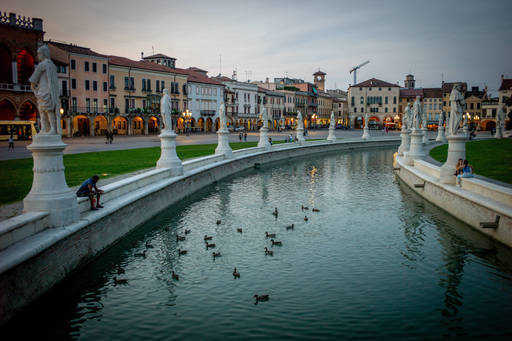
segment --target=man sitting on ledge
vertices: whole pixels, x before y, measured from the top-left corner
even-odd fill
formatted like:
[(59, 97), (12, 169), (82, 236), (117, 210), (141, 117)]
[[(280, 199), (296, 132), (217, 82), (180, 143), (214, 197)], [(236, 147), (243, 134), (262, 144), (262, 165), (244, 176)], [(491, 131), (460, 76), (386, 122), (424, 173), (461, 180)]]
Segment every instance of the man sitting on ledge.
[[(78, 197), (89, 197), (91, 208), (91, 210), (97, 210), (104, 207), (100, 203), (100, 195), (104, 193), (104, 192), (96, 187), (96, 185), (99, 179), (99, 175), (94, 175), (85, 181), (84, 181), (76, 193)], [(96, 195), (96, 199), (95, 201), (94, 195)]]

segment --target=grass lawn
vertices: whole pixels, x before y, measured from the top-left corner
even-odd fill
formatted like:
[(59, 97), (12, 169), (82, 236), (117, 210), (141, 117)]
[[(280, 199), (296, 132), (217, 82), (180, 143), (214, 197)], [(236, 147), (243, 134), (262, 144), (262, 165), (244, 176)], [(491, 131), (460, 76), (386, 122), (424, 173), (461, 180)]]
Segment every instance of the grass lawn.
[[(69, 186), (76, 186), (94, 174), (108, 174), (104, 177), (110, 177), (146, 168), (154, 167), (160, 156), (160, 147), (152, 147), (115, 151), (107, 151), (64, 155), (64, 160), (66, 180)], [(0, 185), (0, 205), (21, 200), (27, 195), (31, 187), (33, 178), (33, 158), (0, 161), (0, 177), (4, 180)], [(217, 144), (203, 144), (201, 145), (187, 145), (177, 146), (177, 154), (182, 160), (214, 154)], [(229, 144), (233, 150), (255, 147), (258, 142), (238, 142)], [(276, 141), (273, 143), (282, 143), (282, 141)]]
[[(473, 167), (475, 173), (487, 177), (506, 183), (512, 184), (512, 139), (493, 139), (489, 140), (471, 141), (466, 143), (466, 158)], [(441, 162), (445, 162), (447, 157), (447, 144), (433, 148), (430, 152), (430, 156), (436, 160)]]

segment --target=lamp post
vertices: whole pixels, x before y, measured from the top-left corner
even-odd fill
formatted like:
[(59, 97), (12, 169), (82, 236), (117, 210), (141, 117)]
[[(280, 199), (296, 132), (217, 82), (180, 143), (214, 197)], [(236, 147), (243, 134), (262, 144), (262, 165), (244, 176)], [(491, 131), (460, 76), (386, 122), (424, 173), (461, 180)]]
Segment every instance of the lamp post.
[(182, 115), (184, 119), (187, 132), (187, 135), (189, 135), (191, 129), (190, 125), (192, 113), (187, 109), (186, 110), (186, 111), (182, 113)]
[(313, 126), (315, 130), (317, 127), (317, 123), (316, 121), (318, 116), (315, 114), (313, 114), (312, 117), (312, 119), (314, 123)]

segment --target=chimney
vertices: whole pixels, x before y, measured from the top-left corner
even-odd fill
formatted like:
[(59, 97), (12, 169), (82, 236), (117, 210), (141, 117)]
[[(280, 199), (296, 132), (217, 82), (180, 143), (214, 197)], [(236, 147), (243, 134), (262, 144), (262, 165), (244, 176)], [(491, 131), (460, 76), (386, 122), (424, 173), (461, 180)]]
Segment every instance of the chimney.
[(144, 53), (142, 51), (141, 53), (141, 59), (145, 58), (144, 57)]
[(266, 81), (264, 81), (268, 84), (269, 83), (269, 79), (270, 78), (266, 77)]

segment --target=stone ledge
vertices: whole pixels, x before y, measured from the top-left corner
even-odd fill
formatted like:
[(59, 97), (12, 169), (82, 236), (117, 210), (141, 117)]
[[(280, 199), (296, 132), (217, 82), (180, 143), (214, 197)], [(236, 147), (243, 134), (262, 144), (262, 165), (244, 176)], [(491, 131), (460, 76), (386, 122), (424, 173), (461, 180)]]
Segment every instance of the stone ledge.
[(0, 223), (0, 251), (15, 243), (20, 241), (30, 236), (46, 229), (48, 223), (47, 219), (49, 212), (28, 212), (9, 219), (5, 220)]

